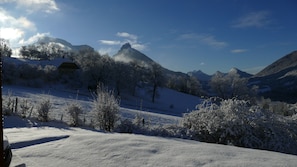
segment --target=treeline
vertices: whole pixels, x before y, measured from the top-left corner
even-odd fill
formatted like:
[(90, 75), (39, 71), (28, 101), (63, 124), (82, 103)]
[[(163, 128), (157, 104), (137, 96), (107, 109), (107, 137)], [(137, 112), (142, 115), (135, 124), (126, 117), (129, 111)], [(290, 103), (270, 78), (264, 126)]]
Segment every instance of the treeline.
[(20, 55), (24, 58), (36, 60), (50, 60), (54, 59), (58, 57), (67, 57), (71, 55), (72, 53), (73, 52), (65, 51), (65, 48), (61, 47), (60, 45), (54, 44), (52, 45), (44, 43), (39, 43), (37, 44), (33, 44), (26, 46), (22, 46), (20, 49)]
[[(98, 83), (102, 83), (115, 90), (115, 92), (119, 97), (123, 91), (127, 91), (134, 96), (137, 88), (146, 88), (147, 93), (151, 94), (151, 99), (154, 103), (156, 97), (158, 97), (158, 88), (165, 87), (189, 94), (206, 97), (217, 96), (226, 99), (234, 97), (241, 99), (250, 99), (256, 95), (257, 89), (248, 87), (246, 78), (242, 78), (237, 74), (230, 74), (226, 75), (220, 74), (215, 74), (205, 87), (201, 84), (197, 78), (186, 74), (173, 72), (165, 69), (156, 63), (149, 64), (139, 61), (135, 61), (128, 63), (117, 61), (107, 55), (102, 55), (93, 49), (83, 49), (75, 52), (69, 51), (61, 46), (56, 44), (37, 43), (39, 44), (24, 46), (20, 48), (20, 56), (24, 58), (37, 61), (50, 60), (57, 58), (66, 58), (76, 63), (81, 68), (75, 72), (66, 75), (59, 72), (56, 66), (50, 65), (43, 66), (31, 64), (15, 64), (8, 61), (4, 63), (4, 82), (11, 84), (17, 83), (29, 86), (40, 87), (45, 84), (58, 83), (62, 83), (73, 88), (87, 88), (91, 90), (95, 90)], [(11, 49), (6, 45), (1, 49), (4, 56), (10, 56)]]
[(59, 72), (56, 66), (49, 65), (43, 66), (35, 64), (17, 64), (7, 61), (4, 65), (4, 82), (11, 84), (21, 84), (29, 86), (40, 87), (46, 84), (56, 83), (61, 82), (71, 87), (78, 88), (86, 87), (91, 90), (95, 90), (98, 83), (102, 83), (115, 90), (117, 95), (121, 95), (122, 91), (127, 91), (133, 95), (135, 95), (137, 88), (146, 88), (147, 93), (151, 94), (153, 103), (158, 95), (158, 91), (160, 87), (166, 87), (174, 89), (178, 91), (195, 95), (202, 95), (201, 85), (196, 78), (186, 75), (172, 74), (168, 74), (165, 69), (156, 63), (149, 64), (139, 61), (135, 61), (128, 63), (117, 61), (107, 55), (102, 55), (93, 49), (84, 49), (74, 52), (65, 50), (65, 49), (58, 45), (53, 45), (42, 43), (32, 45), (22, 46), (20, 50), (20, 56), (24, 58), (36, 61), (53, 60), (56, 58), (66, 58), (76, 63), (80, 68), (79, 70), (73, 73), (65, 75), (60, 73)]

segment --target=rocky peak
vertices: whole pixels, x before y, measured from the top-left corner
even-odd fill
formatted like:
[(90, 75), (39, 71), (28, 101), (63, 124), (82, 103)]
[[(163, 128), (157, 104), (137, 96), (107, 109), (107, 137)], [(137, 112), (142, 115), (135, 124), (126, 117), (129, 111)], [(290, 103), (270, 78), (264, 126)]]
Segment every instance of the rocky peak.
[(126, 49), (132, 48), (131, 47), (130, 43), (125, 43), (121, 48), (121, 50)]

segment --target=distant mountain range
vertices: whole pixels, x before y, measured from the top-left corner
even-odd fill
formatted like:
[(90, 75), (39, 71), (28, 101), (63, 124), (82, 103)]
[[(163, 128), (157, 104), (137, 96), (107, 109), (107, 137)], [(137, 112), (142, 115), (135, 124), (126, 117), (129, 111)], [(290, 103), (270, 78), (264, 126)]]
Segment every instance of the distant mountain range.
[[(164, 68), (165, 75), (171, 75), (187, 77), (191, 76), (195, 77), (202, 83), (204, 88), (206, 88), (212, 76), (220, 73), (223, 75), (232, 74), (236, 74), (243, 78), (249, 79), (249, 86), (259, 86), (259, 94), (271, 99), (275, 100), (279, 100), (289, 102), (297, 102), (297, 50), (283, 57), (277, 61), (268, 66), (264, 69), (255, 75), (250, 74), (240, 70), (236, 68), (232, 68), (228, 73), (223, 73), (219, 71), (212, 75), (206, 74), (200, 70), (188, 72), (187, 74), (179, 72), (174, 72), (170, 70)], [(155, 62), (147, 56), (140, 52), (135, 49), (131, 48), (131, 44), (124, 44), (118, 53), (113, 56), (116, 61), (122, 61), (126, 62), (137, 61), (149, 65)]]
[(253, 75), (246, 72), (240, 70), (236, 68), (232, 68), (228, 73), (223, 73), (219, 71), (218, 71), (214, 74), (213, 75), (209, 75), (201, 71), (202, 70), (189, 72), (187, 74), (191, 76), (193, 76), (197, 78), (198, 80), (203, 81), (210, 81), (211, 77), (214, 75), (220, 74), (224, 75), (231, 74), (236, 74), (240, 76), (242, 78), (249, 78), (253, 76)]
[[(224, 75), (237, 73), (240, 77), (249, 78), (249, 86), (259, 86), (259, 94), (264, 96), (273, 100), (277, 100), (289, 102), (297, 102), (297, 50), (287, 55), (274, 62), (255, 75), (249, 74), (236, 68), (232, 68), (228, 73), (222, 73)], [(120, 49), (113, 57), (115, 61), (131, 62), (134, 61), (139, 62), (146, 66), (152, 65), (155, 61), (139, 51), (131, 47), (130, 43), (125, 43)], [(93, 48), (87, 45), (74, 45), (62, 39), (49, 37), (43, 37), (38, 40), (38, 43), (45, 43), (51, 45), (57, 45), (66, 50), (71, 51), (77, 51), (83, 49), (89, 49), (94, 50)], [(162, 68), (164, 73), (166, 76), (181, 77), (186, 78), (191, 76), (195, 77), (204, 84), (208, 84), (211, 78), (215, 74), (211, 75), (206, 74), (200, 70), (188, 72), (187, 74), (180, 72), (175, 72), (165, 68)], [(216, 73), (221, 73), (219, 71)]]

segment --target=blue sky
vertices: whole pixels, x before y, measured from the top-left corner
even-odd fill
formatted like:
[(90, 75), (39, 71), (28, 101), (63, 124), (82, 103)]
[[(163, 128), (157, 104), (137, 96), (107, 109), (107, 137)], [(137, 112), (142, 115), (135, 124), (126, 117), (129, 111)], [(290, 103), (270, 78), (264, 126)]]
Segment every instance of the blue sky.
[(101, 53), (115, 54), (125, 42), (129, 42), (134, 48), (139, 50), (163, 66), (172, 70), (186, 72), (194, 70), (201, 70), (206, 73), (211, 74), (217, 71), (228, 72), (233, 66), (253, 74), (281, 57), (297, 49), (297, 0), (182, 0), (82, 0), (0, 0), (0, 10), (1, 38), (9, 39), (12, 48), (32, 43), (41, 36), (50, 36), (64, 39), (73, 44), (88, 44)]

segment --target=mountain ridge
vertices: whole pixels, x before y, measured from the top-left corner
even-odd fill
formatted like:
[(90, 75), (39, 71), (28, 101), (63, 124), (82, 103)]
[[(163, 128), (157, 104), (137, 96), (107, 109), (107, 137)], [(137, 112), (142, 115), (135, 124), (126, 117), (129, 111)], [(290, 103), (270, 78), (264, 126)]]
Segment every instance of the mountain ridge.
[(250, 85), (255, 85), (259, 87), (259, 94), (267, 98), (271, 98), (272, 100), (279, 101), (283, 101), (291, 103), (296, 103), (297, 101), (297, 51), (293, 51), (277, 60), (265, 68), (254, 76), (249, 80)]
[(265, 68), (255, 75), (255, 77), (258, 77), (270, 75), (280, 72), (286, 69), (291, 68), (297, 67), (297, 51), (294, 51), (282, 57), (271, 64), (269, 65)]

